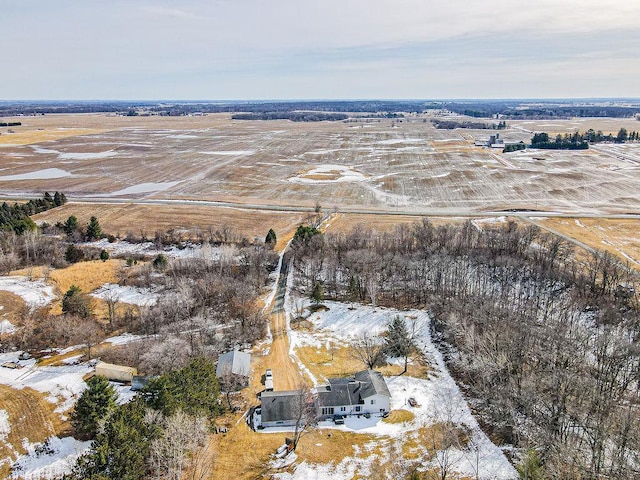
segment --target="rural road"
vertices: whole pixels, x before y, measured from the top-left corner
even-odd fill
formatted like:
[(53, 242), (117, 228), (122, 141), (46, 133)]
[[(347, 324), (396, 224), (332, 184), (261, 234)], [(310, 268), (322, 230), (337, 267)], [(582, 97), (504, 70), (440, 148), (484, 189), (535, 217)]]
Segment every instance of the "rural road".
[[(339, 207), (339, 213), (352, 214), (375, 214), (397, 216), (457, 217), (472, 217), (503, 216), (521, 217), (588, 218), (624, 219), (640, 219), (640, 212), (634, 213), (595, 213), (591, 211), (577, 211), (565, 212), (561, 211), (523, 210), (477, 210), (452, 207), (448, 208), (430, 208), (420, 207), (418, 202), (415, 207), (403, 209), (390, 205), (383, 208)], [(196, 207), (222, 207), (262, 211), (295, 212), (314, 213), (315, 206), (287, 205), (278, 205), (207, 200), (165, 199), (159, 199), (124, 197), (79, 196), (67, 195), (69, 203), (117, 205), (156, 205), (160, 206), (175, 205), (190, 205)], [(23, 200), (32, 196), (28, 194), (18, 197), (14, 195), (3, 195), (0, 191), (0, 201), (8, 201)]]
[(270, 316), (270, 327), (272, 335), (272, 342), (268, 358), (266, 364), (273, 372), (274, 384), (274, 390), (278, 391), (285, 390), (293, 390), (298, 389), (303, 381), (301, 374), (297, 366), (289, 355), (289, 338), (287, 333), (286, 312), (284, 308), (284, 301), (287, 288), (288, 274), (291, 267), (292, 259), (291, 252), (285, 251), (277, 281), (277, 288)]
[[(507, 215), (517, 217), (543, 216), (547, 217), (572, 218), (578, 217), (585, 218), (595, 218), (626, 219), (633, 218), (640, 219), (640, 213), (608, 214), (604, 213), (580, 212), (534, 211), (520, 210), (516, 211), (504, 210), (489, 210), (483, 211), (454, 208), (422, 208), (418, 206), (410, 209), (401, 209), (391, 206), (384, 208), (366, 208), (340, 207), (339, 213), (356, 214), (378, 214), (400, 216), (476, 217)], [(224, 207), (266, 211), (293, 212), (306, 212), (313, 213), (316, 208), (312, 206), (288, 205), (277, 205), (219, 201), (170, 199), (148, 199), (96, 197), (83, 197), (67, 196), (70, 203), (113, 204), (170, 205), (181, 205), (204, 206)]]

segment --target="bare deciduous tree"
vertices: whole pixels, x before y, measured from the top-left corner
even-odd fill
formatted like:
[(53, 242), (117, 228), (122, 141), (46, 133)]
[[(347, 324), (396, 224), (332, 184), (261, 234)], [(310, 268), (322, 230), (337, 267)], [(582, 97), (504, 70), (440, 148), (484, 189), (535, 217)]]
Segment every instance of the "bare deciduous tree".
[(383, 355), (385, 346), (384, 341), (380, 337), (372, 335), (369, 333), (363, 333), (352, 342), (350, 351), (353, 358), (365, 364), (368, 369), (372, 369), (379, 365), (383, 359)]
[(295, 425), (293, 440), (293, 452), (297, 448), (300, 438), (314, 426), (317, 422), (315, 404), (310, 389), (306, 384), (301, 384), (297, 390), (294, 407)]
[[(170, 417), (160, 419), (160, 424), (164, 427), (162, 436), (151, 443), (149, 461), (156, 479), (181, 480), (186, 470), (194, 467), (194, 460), (193, 453), (197, 452), (200, 456), (197, 463), (202, 463), (203, 448), (206, 444), (208, 436), (208, 423), (205, 417), (193, 417), (179, 411)], [(158, 424), (158, 419), (154, 422)]]

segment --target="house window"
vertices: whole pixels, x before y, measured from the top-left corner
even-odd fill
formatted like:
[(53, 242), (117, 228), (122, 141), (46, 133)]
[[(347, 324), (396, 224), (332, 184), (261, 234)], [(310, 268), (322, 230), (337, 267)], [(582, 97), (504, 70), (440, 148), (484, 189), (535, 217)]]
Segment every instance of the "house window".
[(344, 407), (340, 407), (340, 411), (342, 412), (346, 411), (346, 407), (342, 406)]
[(355, 410), (356, 412), (360, 412), (361, 410), (361, 406), (357, 405), (359, 406), (355, 406)]
[(375, 404), (375, 399), (371, 399), (371, 405)]
[(330, 415), (334, 414), (334, 407), (323, 407), (322, 410), (322, 415)]

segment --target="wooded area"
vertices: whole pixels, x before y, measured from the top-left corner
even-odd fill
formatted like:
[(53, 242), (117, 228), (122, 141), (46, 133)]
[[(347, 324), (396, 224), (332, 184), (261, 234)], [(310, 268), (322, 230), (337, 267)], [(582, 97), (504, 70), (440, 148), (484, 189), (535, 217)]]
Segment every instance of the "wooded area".
[(536, 449), (547, 478), (636, 478), (640, 448), (640, 350), (637, 343), (640, 333), (640, 319), (637, 294), (638, 274), (606, 253), (575, 256), (572, 245), (533, 226), (520, 226), (513, 222), (487, 228), (468, 221), (461, 225), (442, 225), (435, 228), (427, 219), (411, 227), (401, 226), (391, 233), (376, 233), (361, 227), (348, 234), (317, 235), (294, 243), (299, 288), (309, 294), (317, 283), (322, 283), (325, 298), (398, 307), (422, 307), (431, 311), (433, 336), (438, 339), (451, 370), (465, 390), (490, 435), (525, 451)]

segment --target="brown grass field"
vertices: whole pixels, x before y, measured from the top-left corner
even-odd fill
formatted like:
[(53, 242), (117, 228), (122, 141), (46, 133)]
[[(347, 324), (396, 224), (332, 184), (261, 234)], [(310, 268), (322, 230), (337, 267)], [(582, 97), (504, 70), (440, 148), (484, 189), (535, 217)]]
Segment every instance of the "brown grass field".
[[(15, 458), (17, 454), (23, 454), (27, 452), (22, 445), (24, 438), (32, 443), (41, 442), (50, 436), (65, 432), (68, 428), (68, 423), (61, 420), (59, 415), (53, 412), (56, 405), (46, 401), (43, 394), (28, 388), (17, 390), (0, 384), (0, 407), (8, 413), (11, 430), (6, 439), (0, 441), (0, 458), (10, 457)], [(1, 464), (0, 469), (0, 478), (8, 478), (8, 464)]]
[(229, 229), (237, 236), (252, 239), (256, 237), (263, 239), (270, 228), (275, 230), (278, 238), (292, 234), (296, 227), (304, 222), (304, 215), (297, 212), (283, 212), (251, 210), (238, 208), (203, 206), (173, 205), (97, 204), (69, 203), (64, 206), (35, 215), (33, 219), (38, 223), (45, 222), (52, 224), (63, 222), (71, 215), (76, 215), (80, 225), (86, 225), (92, 215), (97, 217), (104, 232), (123, 237), (129, 231), (138, 237), (142, 231), (152, 239), (155, 232), (173, 230), (184, 232), (185, 237), (193, 236), (199, 230), (206, 234), (210, 228), (212, 232)]
[(619, 257), (624, 262), (628, 262), (630, 266), (636, 269), (640, 268), (640, 220), (629, 219), (577, 218), (548, 218), (539, 222), (546, 225), (563, 234), (576, 239), (596, 249), (607, 251)]

